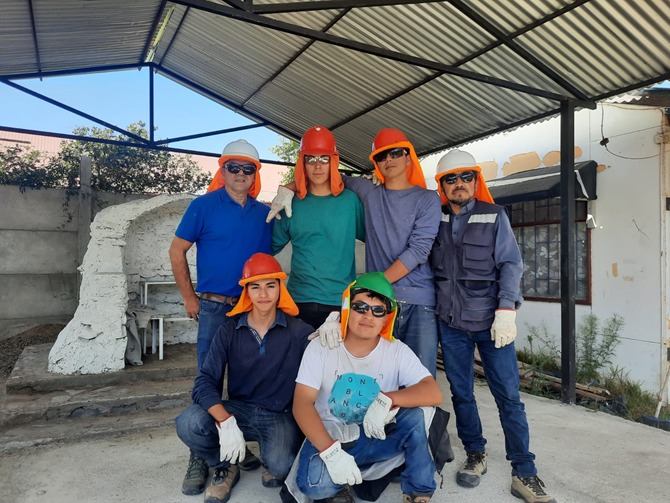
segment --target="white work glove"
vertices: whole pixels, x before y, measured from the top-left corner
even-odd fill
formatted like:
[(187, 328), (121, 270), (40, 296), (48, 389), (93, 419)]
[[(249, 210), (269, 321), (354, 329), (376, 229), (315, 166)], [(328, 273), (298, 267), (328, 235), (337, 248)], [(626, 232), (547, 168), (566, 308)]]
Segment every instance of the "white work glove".
[(329, 447), (318, 454), (323, 461), (333, 482), (339, 485), (350, 484), (348, 485), (360, 484), (362, 481), (362, 475), (353, 457), (342, 449), (340, 441), (336, 441)]
[(372, 173), (368, 175), (364, 175), (364, 179), (365, 178), (369, 180), (376, 186), (378, 186), (382, 184), (382, 182), (378, 177), (375, 172), (372, 172)]
[(342, 341), (340, 318), (340, 312), (331, 312), (330, 314), (321, 326), (313, 333), (308, 336), (308, 340), (313, 340), (318, 337), (322, 346), (325, 347), (327, 346), (331, 349), (337, 348)]
[(273, 199), (271, 203), (271, 209), (266, 219), (266, 223), (268, 223), (274, 218), (281, 219), (280, 210), (285, 210), (286, 217), (291, 219), (292, 213), (292, 200), (294, 196), (294, 192), (291, 190), (283, 186), (279, 186), (278, 189), (277, 194)]
[(380, 391), (377, 396), (368, 409), (364, 417), (363, 423), (365, 435), (371, 438), (376, 438), (381, 440), (385, 440), (386, 436), (384, 428), (396, 415), (400, 409), (397, 407), (391, 410), (392, 404), (392, 399)]
[(516, 311), (509, 309), (499, 309), (495, 311), (495, 317), (491, 329), (491, 340), (495, 342), (495, 348), (501, 348), (513, 342), (516, 338), (517, 330), (515, 319), (516, 319)]
[(232, 464), (236, 464), (245, 458), (246, 450), (246, 443), (242, 432), (238, 426), (235, 417), (231, 415), (217, 426), (219, 432), (220, 454), (220, 461), (227, 461)]

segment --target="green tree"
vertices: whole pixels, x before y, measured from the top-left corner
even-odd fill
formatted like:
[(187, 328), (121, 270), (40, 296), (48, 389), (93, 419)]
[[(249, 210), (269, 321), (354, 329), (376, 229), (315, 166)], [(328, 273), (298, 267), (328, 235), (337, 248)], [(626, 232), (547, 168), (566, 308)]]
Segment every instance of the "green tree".
[[(78, 188), (80, 160), (83, 154), (92, 159), (91, 188), (98, 191), (122, 193), (172, 193), (197, 192), (205, 188), (211, 179), (211, 175), (203, 172), (189, 156), (176, 155), (169, 152), (111, 144), (76, 140), (62, 142), (60, 152), (51, 158), (20, 147), (6, 148), (0, 157), (0, 183), (36, 188), (47, 187)], [(131, 142), (131, 138), (110, 129), (82, 127), (72, 131), (76, 135), (102, 139)], [(128, 126), (128, 131), (144, 138), (149, 138), (144, 122), (138, 122)]]
[(294, 180), (294, 171), (299, 149), (299, 143), (295, 141), (280, 137), (280, 144), (268, 148), (269, 150), (279, 157), (279, 159), (292, 164), (286, 174), (282, 178), (281, 183), (284, 185)]

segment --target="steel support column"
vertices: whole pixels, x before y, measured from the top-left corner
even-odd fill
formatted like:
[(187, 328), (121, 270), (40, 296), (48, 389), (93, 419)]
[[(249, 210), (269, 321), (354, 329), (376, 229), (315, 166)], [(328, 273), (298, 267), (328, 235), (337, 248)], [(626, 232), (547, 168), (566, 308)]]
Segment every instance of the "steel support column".
[(561, 103), (561, 144), (560, 153), (561, 175), (560, 207), (561, 219), (560, 229), (561, 303), (561, 360), (562, 402), (570, 404), (574, 404), (576, 400), (576, 367), (575, 334), (576, 251), (575, 214), (575, 204), (574, 145), (575, 103), (569, 99)]

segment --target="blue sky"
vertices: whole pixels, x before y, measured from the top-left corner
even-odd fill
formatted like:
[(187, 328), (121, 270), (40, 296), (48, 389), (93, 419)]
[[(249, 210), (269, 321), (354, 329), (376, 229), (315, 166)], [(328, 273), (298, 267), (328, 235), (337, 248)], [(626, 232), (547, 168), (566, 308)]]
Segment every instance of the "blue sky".
[[(130, 124), (141, 120), (148, 124), (149, 114), (149, 69), (81, 75), (14, 81), (25, 87), (124, 129)], [(253, 122), (202, 96), (156, 73), (154, 81), (156, 139), (169, 138), (246, 125)], [(86, 119), (0, 83), (0, 127), (11, 127), (65, 133), (71, 133), (74, 128), (82, 126), (100, 126)], [(170, 144), (174, 147), (219, 153), (228, 142), (240, 138), (246, 139), (258, 149), (261, 159), (277, 159), (268, 149), (280, 142), (280, 135), (263, 127), (244, 131)]]

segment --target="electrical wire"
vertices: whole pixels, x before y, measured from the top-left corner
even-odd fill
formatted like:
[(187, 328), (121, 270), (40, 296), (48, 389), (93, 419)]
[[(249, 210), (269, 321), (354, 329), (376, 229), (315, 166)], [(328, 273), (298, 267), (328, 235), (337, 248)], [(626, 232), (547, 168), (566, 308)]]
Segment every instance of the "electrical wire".
[(650, 156), (642, 157), (633, 157), (623, 156), (615, 153), (611, 151), (608, 147), (609, 139), (604, 136), (604, 111), (605, 107), (601, 104), (601, 122), (600, 126), (601, 134), (601, 141), (599, 142), (607, 151), (607, 152), (616, 157), (629, 160), (642, 160), (651, 159), (660, 155), (660, 153), (655, 154)]

